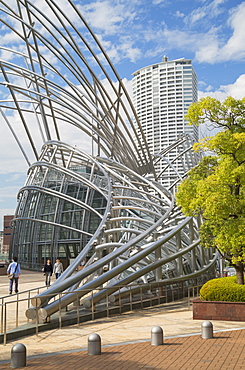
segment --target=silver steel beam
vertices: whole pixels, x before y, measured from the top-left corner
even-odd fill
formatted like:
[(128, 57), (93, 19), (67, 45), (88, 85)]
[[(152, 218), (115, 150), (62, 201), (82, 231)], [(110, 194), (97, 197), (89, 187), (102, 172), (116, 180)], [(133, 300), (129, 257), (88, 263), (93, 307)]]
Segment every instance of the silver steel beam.
[[(147, 287), (149, 280), (156, 284), (160, 281), (201, 275), (210, 259), (199, 244), (199, 220), (185, 218), (175, 204), (176, 187), (183, 177), (178, 169), (181, 160), (184, 175), (198, 163), (199, 158), (192, 150), (193, 139), (184, 133), (173, 143), (159, 153), (152, 154), (146, 140), (143, 129), (124, 84), (102, 46), (79, 10), (71, 0), (66, 0), (66, 12), (55, 0), (15, 0), (9, 5), (7, 1), (1, 1), (3, 32), (10, 33), (14, 42), (6, 47), (0, 47), (4, 56), (11, 52), (11, 57), (0, 61), (0, 89), (2, 96), (0, 103), (1, 114), (28, 163), (29, 168), (26, 182), (18, 194), (18, 204), (12, 224), (11, 254), (18, 254), (22, 266), (40, 268), (46, 258), (62, 255), (69, 267), (46, 292), (33, 297), (32, 304), (41, 310), (43, 316), (49, 316), (63, 306), (84, 295), (85, 288), (92, 292), (102, 284), (117, 286), (123, 282), (130, 285), (141, 279)], [(173, 174), (168, 190), (160, 184), (170, 167)], [(66, 295), (56, 303), (49, 303), (50, 299), (62, 292)], [(159, 161), (167, 163), (164, 169), (160, 174), (156, 170)], [(85, 267), (80, 271), (76, 271), (86, 257)], [(27, 311), (27, 315), (35, 316), (36, 308)], [(103, 291), (96, 296), (96, 302), (104, 297)], [(171, 162), (165, 158), (171, 153)], [(68, 144), (61, 141), (64, 136)], [(15, 132), (16, 122), (19, 128)]]

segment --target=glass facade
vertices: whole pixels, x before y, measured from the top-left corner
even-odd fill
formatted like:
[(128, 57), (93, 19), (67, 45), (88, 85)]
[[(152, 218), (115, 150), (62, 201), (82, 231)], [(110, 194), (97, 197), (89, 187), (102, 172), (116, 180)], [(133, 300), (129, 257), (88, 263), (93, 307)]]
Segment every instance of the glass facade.
[[(60, 169), (55, 169), (51, 166), (55, 164), (48, 161), (46, 167), (37, 165), (32, 167), (25, 185), (20, 191), (18, 197), (18, 204), (14, 220), (12, 223), (13, 231), (12, 244), (10, 253), (13, 255), (18, 255), (23, 268), (40, 269), (46, 259), (50, 257), (53, 261), (59, 256), (66, 268), (69, 264), (69, 260), (77, 256), (88, 242), (97, 229), (103, 215), (107, 201), (103, 193), (92, 188), (90, 183), (91, 171), (91, 167), (79, 165), (72, 166), (64, 172)], [(93, 185), (103, 184), (106, 188), (106, 180), (102, 173), (93, 169)], [(41, 160), (46, 159), (45, 149), (41, 156)], [(63, 148), (63, 159), (68, 154)]]

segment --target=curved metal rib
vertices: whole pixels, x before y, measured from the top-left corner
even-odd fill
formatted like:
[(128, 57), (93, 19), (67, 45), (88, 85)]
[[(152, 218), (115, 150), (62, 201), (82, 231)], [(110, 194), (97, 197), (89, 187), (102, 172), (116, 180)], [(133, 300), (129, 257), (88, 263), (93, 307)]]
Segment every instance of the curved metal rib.
[[(38, 307), (42, 316), (49, 316), (58, 309), (57, 303), (49, 303), (50, 299), (63, 291), (72, 292), (59, 300), (59, 305), (64, 306), (83, 296), (89, 288), (91, 292), (103, 284), (112, 285), (114, 293), (120, 284), (145, 283), (162, 283), (166, 280), (201, 275), (206, 269), (205, 264), (212, 270), (212, 252), (203, 250), (199, 244), (198, 224), (200, 220), (185, 219), (175, 204), (174, 192), (178, 183), (182, 178), (177, 167), (182, 160), (184, 174), (198, 162), (198, 158), (192, 151), (192, 140), (186, 133), (177, 138), (175, 142), (159, 153), (152, 154), (147, 144), (144, 133), (126, 89), (105, 51), (81, 14), (71, 0), (65, 1), (69, 12), (61, 9), (56, 1), (50, 0), (40, 0), (37, 5), (28, 0), (16, 0), (11, 8), (6, 1), (1, 1), (2, 20), (6, 33), (10, 33), (16, 42), (8, 47), (2, 47), (3, 55), (12, 56), (0, 61), (0, 87), (3, 97), (0, 103), (2, 116), (13, 134), (29, 165), (28, 176), (25, 184), (19, 191), (18, 204), (13, 222), (12, 253), (18, 254), (22, 267), (35, 268), (47, 258), (61, 256), (68, 265), (65, 271), (45, 293), (41, 293), (33, 299), (32, 304)], [(168, 190), (161, 183), (170, 166), (174, 175)], [(158, 161), (165, 161), (166, 165), (162, 173), (155, 173)], [(86, 257), (86, 264), (82, 271), (75, 271)], [(96, 296), (97, 301), (103, 299), (105, 295), (103, 291)], [(18, 123), (18, 136), (14, 129), (13, 121)], [(171, 162), (166, 159), (167, 153), (173, 153)], [(109, 272), (102, 273), (104, 264)], [(33, 317), (33, 310), (26, 312)]]

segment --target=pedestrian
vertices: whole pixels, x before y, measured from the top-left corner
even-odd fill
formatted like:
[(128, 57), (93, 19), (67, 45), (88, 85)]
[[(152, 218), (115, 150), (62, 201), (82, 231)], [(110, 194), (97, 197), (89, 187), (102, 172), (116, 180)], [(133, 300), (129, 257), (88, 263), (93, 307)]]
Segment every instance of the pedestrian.
[(54, 267), (53, 271), (56, 277), (57, 280), (63, 272), (63, 265), (59, 258), (57, 258), (56, 261), (55, 265), (54, 263)]
[(44, 274), (46, 277), (45, 282), (47, 287), (51, 286), (50, 285), (50, 282), (53, 271), (53, 267), (50, 259), (47, 259), (46, 263), (45, 264), (43, 269), (44, 273)]
[(79, 266), (78, 267), (78, 271), (82, 270), (84, 267), (86, 263), (86, 259), (83, 259)]
[(8, 275), (12, 275), (12, 276), (9, 280), (9, 294), (12, 294), (13, 288), (13, 284), (15, 284), (15, 293), (18, 293), (18, 280), (20, 276), (20, 266), (17, 261), (18, 261), (17, 257), (13, 257), (12, 263), (8, 266), (7, 273)]

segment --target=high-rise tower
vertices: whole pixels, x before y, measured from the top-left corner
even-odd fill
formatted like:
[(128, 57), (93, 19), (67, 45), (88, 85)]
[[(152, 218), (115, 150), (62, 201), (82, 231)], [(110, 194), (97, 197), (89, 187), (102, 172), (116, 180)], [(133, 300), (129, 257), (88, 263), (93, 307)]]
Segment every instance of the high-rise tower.
[[(189, 126), (184, 118), (191, 103), (197, 101), (197, 77), (190, 59), (183, 58), (170, 61), (164, 55), (162, 62), (145, 67), (133, 73), (133, 101), (137, 114), (142, 126), (151, 153), (157, 154), (176, 141), (177, 137), (184, 132), (189, 134), (194, 138), (194, 142), (198, 140), (198, 128), (194, 126)], [(165, 170), (165, 177), (162, 181), (166, 186), (172, 182), (166, 178), (171, 177), (171, 168), (166, 172)], [(159, 174), (167, 164), (163, 160), (158, 163), (156, 170)], [(171, 162), (177, 153), (172, 152), (164, 155), (167, 160)], [(180, 172), (183, 164), (175, 160), (175, 165)]]

